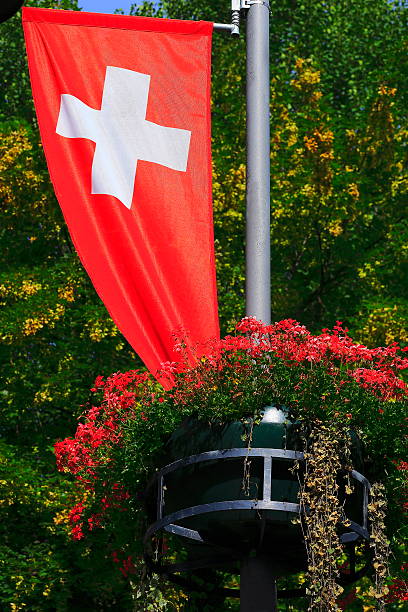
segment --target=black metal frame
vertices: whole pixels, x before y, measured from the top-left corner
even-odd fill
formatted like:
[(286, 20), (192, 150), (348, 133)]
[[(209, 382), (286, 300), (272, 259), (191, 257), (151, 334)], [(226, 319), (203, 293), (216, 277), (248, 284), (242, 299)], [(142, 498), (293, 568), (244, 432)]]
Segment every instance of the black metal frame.
[[(176, 524), (184, 519), (208, 513), (235, 510), (259, 511), (272, 510), (301, 514), (301, 504), (273, 500), (273, 459), (282, 459), (294, 462), (305, 460), (302, 452), (291, 450), (267, 448), (232, 448), (234, 449), (217, 450), (201, 453), (184, 458), (167, 465), (155, 474), (150, 484), (157, 487), (157, 509), (156, 520), (147, 530), (144, 537), (145, 559), (148, 566), (157, 573), (166, 574), (171, 580), (188, 588), (192, 586), (190, 582), (173, 574), (203, 568), (212, 568), (221, 567), (241, 559), (242, 554), (203, 538), (198, 531)], [(190, 507), (165, 515), (165, 503), (164, 496), (166, 475), (187, 466), (209, 461), (236, 458), (263, 458), (263, 497), (259, 500), (232, 500), (203, 504)], [(151, 541), (162, 530), (187, 539), (211, 545), (217, 552), (217, 557), (207, 557), (182, 563), (175, 563), (164, 565), (155, 557)], [(355, 571), (355, 544), (362, 539), (367, 541), (369, 537), (367, 526), (367, 509), (370, 484), (364, 476), (353, 469), (349, 475), (363, 486), (363, 494), (362, 511), (363, 521), (362, 525), (350, 520), (350, 530), (340, 536), (340, 541), (350, 549), (350, 572), (348, 576), (343, 576), (342, 583), (346, 584), (356, 580), (368, 570), (368, 564), (359, 571)], [(301, 596), (301, 590), (279, 591), (279, 597)], [(239, 590), (228, 589), (228, 595), (224, 588), (223, 593), (229, 596), (239, 596)]]

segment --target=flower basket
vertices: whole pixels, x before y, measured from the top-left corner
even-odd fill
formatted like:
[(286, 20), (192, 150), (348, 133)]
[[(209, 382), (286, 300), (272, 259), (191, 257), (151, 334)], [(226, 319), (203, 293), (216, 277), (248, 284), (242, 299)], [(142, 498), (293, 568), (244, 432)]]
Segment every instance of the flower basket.
[[(276, 577), (307, 569), (307, 555), (301, 521), (296, 520), (300, 514), (299, 491), (303, 476), (304, 444), (300, 431), (300, 423), (291, 421), (286, 409), (269, 406), (262, 410), (259, 422), (255, 423), (252, 419), (224, 424), (217, 423), (210, 427), (195, 419), (188, 419), (174, 432), (166, 446), (166, 465), (155, 474), (147, 489), (147, 512), (152, 523), (145, 535), (145, 553), (148, 564), (157, 571), (169, 574), (180, 571), (180, 564), (164, 565), (153, 561), (152, 537), (157, 538), (161, 530), (181, 537), (188, 554), (188, 560), (184, 562), (183, 568), (231, 566), (252, 554), (268, 556), (270, 569)], [(344, 475), (339, 475), (339, 496), (348, 520), (348, 529), (342, 528), (341, 542), (350, 546), (362, 539), (369, 539), (367, 527), (367, 505), (370, 485), (362, 474), (353, 469), (351, 476), (355, 484), (352, 495), (346, 496), (343, 485)], [(353, 435), (352, 456), (354, 466), (362, 467), (361, 446), (357, 438)], [(352, 582), (364, 573), (354, 569), (348, 573), (347, 582)], [(278, 555), (270, 552), (279, 551)]]
[[(344, 584), (356, 579), (364, 572), (364, 563), (354, 549), (362, 541), (368, 542), (375, 571), (375, 584), (365, 599), (386, 602), (388, 597), (386, 521), (397, 537), (391, 542), (397, 566), (403, 526), (401, 507), (406, 484), (404, 456), (407, 438), (401, 425), (406, 417), (408, 390), (401, 376), (408, 362), (397, 345), (372, 349), (354, 343), (340, 323), (316, 336), (294, 321), (282, 321), (269, 327), (247, 318), (238, 327), (238, 334), (199, 348), (193, 356), (183, 341), (175, 345), (180, 355), (179, 362), (164, 364), (160, 379), (168, 378), (167, 392), (147, 373), (135, 371), (97, 379), (94, 390), (100, 401), (89, 409), (75, 436), (56, 444), (58, 467), (75, 475), (84, 496), (71, 512), (72, 533), (75, 539), (93, 538), (93, 531), (106, 534), (106, 547), (113, 549), (114, 563), (119, 562), (118, 549), (127, 561), (120, 569), (125, 576), (138, 571), (133, 561), (144, 553), (149, 569), (180, 579), (179, 573), (204, 568), (230, 567), (249, 554), (273, 555), (272, 570), (279, 576), (304, 570), (312, 610), (335, 611)], [(182, 556), (176, 560), (171, 547), (174, 540), (183, 544)], [(383, 485), (374, 485), (370, 493), (368, 480), (383, 480)], [(347, 567), (343, 577), (339, 566)]]
[[(288, 551), (287, 560), (279, 559), (279, 571), (292, 572), (305, 566), (306, 561), (300, 526), (292, 524), (292, 518), (299, 513), (298, 494), (299, 487), (297, 475), (292, 472), (293, 462), (301, 460), (303, 456), (299, 449), (301, 443), (294, 424), (287, 420), (284, 411), (269, 406), (259, 424), (252, 425), (251, 446), (245, 441), (248, 433), (244, 424), (238, 421), (225, 425), (217, 425), (205, 428), (197, 421), (189, 419), (172, 435), (167, 446), (169, 464), (156, 475), (150, 486), (149, 516), (154, 517), (156, 508), (159, 508), (158, 521), (150, 528), (149, 535), (153, 535), (166, 516), (167, 525), (162, 528), (183, 538), (214, 546), (214, 564), (229, 550), (230, 558), (239, 559), (256, 549), (260, 551), (278, 548)], [(193, 559), (200, 554), (200, 547), (190, 547), (190, 554)], [(160, 499), (156, 499), (159, 490)]]

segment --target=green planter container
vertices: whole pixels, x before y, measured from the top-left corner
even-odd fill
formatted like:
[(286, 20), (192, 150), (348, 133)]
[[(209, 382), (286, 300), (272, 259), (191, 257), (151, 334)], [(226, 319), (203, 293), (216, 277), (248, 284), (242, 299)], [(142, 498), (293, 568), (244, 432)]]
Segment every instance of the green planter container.
[[(264, 492), (264, 457), (247, 456), (249, 426), (236, 422), (209, 426), (199, 420), (189, 419), (173, 434), (166, 448), (166, 456), (163, 462), (167, 464), (198, 454), (229, 449), (242, 449), (244, 456), (209, 460), (185, 466), (167, 474), (165, 478), (164, 509), (165, 516), (176, 513), (184, 509), (217, 503), (239, 501), (252, 502), (262, 501)], [(212, 548), (246, 556), (253, 551), (264, 552), (279, 551), (279, 562), (276, 569), (280, 574), (293, 573), (305, 567), (306, 559), (301, 527), (292, 523), (297, 515), (296, 511), (260, 509), (238, 509), (214, 510), (177, 521), (177, 525), (199, 533), (206, 544)], [(253, 425), (250, 449), (275, 449), (279, 451), (302, 451), (297, 424), (288, 420), (286, 411), (275, 407), (266, 407), (260, 424)], [(272, 473), (270, 497), (273, 501), (286, 503), (297, 508), (299, 487), (297, 474), (291, 472), (294, 460), (282, 457), (272, 458)], [(191, 558), (203, 554), (203, 543), (185, 540)], [(150, 504), (152, 519), (156, 507), (157, 497), (153, 497)]]
[[(261, 421), (257, 424), (240, 422), (212, 425), (196, 419), (188, 419), (173, 433), (164, 451), (160, 463), (163, 467), (157, 472), (146, 495), (148, 513), (151, 523), (145, 534), (145, 557), (150, 566), (168, 575), (199, 568), (228, 566), (253, 554), (267, 556), (271, 572), (276, 576), (296, 573), (307, 568), (306, 553), (302, 529), (299, 520), (300, 507), (298, 503), (299, 483), (303, 476), (303, 445), (300, 434), (300, 423), (289, 420), (287, 410), (269, 405), (264, 409)], [(367, 522), (367, 506), (369, 483), (360, 472), (363, 466), (361, 448), (358, 438), (352, 434), (352, 462), (355, 469), (351, 474), (354, 490), (353, 495), (345, 496), (346, 479), (338, 474), (339, 498), (352, 525), (340, 533), (341, 541), (353, 548), (356, 541), (361, 538), (368, 539)], [(187, 563), (164, 566), (153, 561), (152, 540), (163, 530), (179, 536), (187, 552)], [(295, 460), (299, 462), (299, 470), (293, 470)]]

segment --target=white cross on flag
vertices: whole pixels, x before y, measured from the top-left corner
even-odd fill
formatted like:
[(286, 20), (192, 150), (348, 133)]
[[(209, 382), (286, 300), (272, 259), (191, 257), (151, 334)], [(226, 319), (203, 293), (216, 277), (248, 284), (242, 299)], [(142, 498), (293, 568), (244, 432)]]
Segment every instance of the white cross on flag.
[(150, 84), (150, 76), (118, 67), (107, 66), (100, 111), (90, 108), (73, 96), (66, 94), (61, 94), (61, 104), (56, 133), (69, 138), (88, 138), (96, 143), (92, 166), (92, 194), (108, 194), (117, 197), (127, 208), (131, 208), (137, 164), (138, 159), (163, 165), (174, 170), (186, 172), (191, 131), (160, 126), (146, 120), (147, 103)]
[(156, 372), (162, 361), (175, 361), (172, 334), (182, 328), (188, 331), (191, 344), (201, 343), (218, 335), (211, 196), (210, 103), (210, 60), (212, 24), (208, 23), (26, 8), (22, 12), (32, 86), (41, 135), (54, 188), (77, 251), (95, 287), (117, 325), (151, 371)]

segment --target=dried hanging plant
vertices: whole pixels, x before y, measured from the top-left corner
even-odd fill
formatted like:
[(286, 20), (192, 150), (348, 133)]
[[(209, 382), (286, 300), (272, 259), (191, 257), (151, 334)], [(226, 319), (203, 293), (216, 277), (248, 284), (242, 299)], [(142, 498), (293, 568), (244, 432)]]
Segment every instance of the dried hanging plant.
[(338, 473), (344, 468), (344, 450), (350, 446), (346, 435), (335, 423), (327, 424), (317, 422), (307, 437), (307, 447), (305, 451), (305, 475), (300, 491), (300, 500), (308, 562), (307, 578), (308, 584), (307, 592), (309, 596), (309, 611), (328, 612), (340, 610), (336, 602), (343, 589), (337, 583), (339, 576), (339, 560), (343, 553), (338, 533), (338, 525), (345, 520), (342, 506), (339, 500), (339, 486), (337, 482)]
[(383, 485), (379, 483), (375, 483), (372, 487), (370, 493), (370, 502), (368, 505), (368, 514), (370, 525), (370, 546), (373, 552), (374, 581), (376, 585), (370, 587), (368, 594), (376, 599), (376, 608), (381, 612), (386, 611), (386, 603), (385, 599), (389, 592), (389, 588), (386, 584), (386, 580), (389, 574), (388, 568), (389, 550), (389, 543), (385, 534), (386, 503), (385, 494), (385, 489)]

